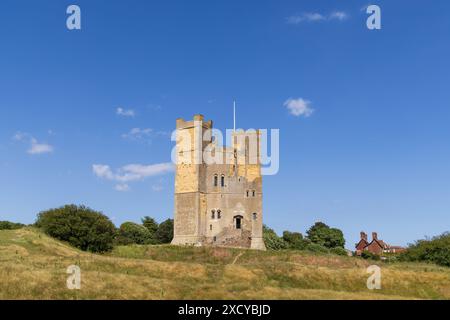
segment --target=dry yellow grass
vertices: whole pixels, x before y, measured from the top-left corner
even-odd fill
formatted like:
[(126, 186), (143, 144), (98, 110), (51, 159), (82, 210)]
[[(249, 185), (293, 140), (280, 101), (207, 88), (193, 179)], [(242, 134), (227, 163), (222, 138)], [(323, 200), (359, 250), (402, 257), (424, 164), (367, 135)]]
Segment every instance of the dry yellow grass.
[[(389, 265), (379, 264), (382, 268), (382, 289), (373, 291), (366, 289), (366, 269), (370, 262), (356, 258), (331, 255), (317, 255), (297, 251), (269, 252), (219, 248), (185, 248), (169, 246), (135, 246), (119, 247), (107, 255), (98, 255), (83, 252), (50, 238), (33, 228), (11, 231), (0, 231), (0, 299), (450, 299), (450, 269), (427, 264), (400, 263)], [(74, 264), (80, 266), (82, 273), (81, 290), (70, 290), (66, 288), (67, 267)]]

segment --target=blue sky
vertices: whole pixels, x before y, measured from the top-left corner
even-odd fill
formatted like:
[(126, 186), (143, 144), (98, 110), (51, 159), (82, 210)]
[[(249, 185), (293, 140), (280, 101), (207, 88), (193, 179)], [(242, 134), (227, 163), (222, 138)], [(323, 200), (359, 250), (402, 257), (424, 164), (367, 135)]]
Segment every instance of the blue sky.
[[(286, 229), (303, 232), (318, 219), (343, 230), (350, 248), (358, 239), (360, 231), (378, 231), (380, 237), (389, 243), (402, 245), (427, 235), (432, 236), (449, 230), (450, 222), (450, 125), (450, 61), (450, 4), (446, 1), (375, 1), (382, 9), (382, 30), (369, 31), (366, 27), (365, 1), (122, 1), (37, 1), (5, 0), (0, 14), (0, 219), (32, 223), (39, 211), (69, 203), (85, 204), (110, 216), (117, 226), (124, 221), (138, 221), (144, 215), (154, 216), (160, 221), (173, 215), (173, 174), (163, 166), (147, 167), (169, 162), (172, 143), (168, 134), (173, 130), (177, 116), (187, 119), (200, 112), (222, 129), (232, 127), (232, 97), (238, 100), (237, 125), (244, 128), (280, 128), (280, 172), (264, 178), (264, 221), (279, 232)], [(93, 164), (108, 165), (112, 172), (131, 164), (137, 164), (142, 180), (123, 183), (105, 173), (100, 177), (93, 172)], [(82, 30), (69, 31), (66, 27), (66, 7), (71, 4), (80, 5), (82, 13)], [(295, 100), (296, 114), (284, 104), (290, 98)]]

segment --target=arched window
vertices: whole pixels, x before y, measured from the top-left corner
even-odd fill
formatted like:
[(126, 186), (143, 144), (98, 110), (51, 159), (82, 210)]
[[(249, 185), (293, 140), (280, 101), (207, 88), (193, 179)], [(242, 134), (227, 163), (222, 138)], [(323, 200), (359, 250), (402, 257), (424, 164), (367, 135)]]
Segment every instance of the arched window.
[(221, 209), (217, 210), (217, 218), (220, 219), (221, 219), (221, 210), (219, 210)]
[(211, 210), (211, 219), (215, 219), (215, 210), (213, 210), (215, 209)]
[(218, 185), (218, 176), (216, 175), (214, 175), (214, 187), (217, 187)]
[(225, 177), (223, 174), (221, 177), (221, 187), (224, 187), (225, 185)]
[(255, 190), (252, 191), (252, 196), (255, 197)]
[(253, 213), (252, 216), (253, 216), (253, 220), (257, 220), (257, 213)]
[(246, 196), (249, 197), (249, 190), (246, 191)]

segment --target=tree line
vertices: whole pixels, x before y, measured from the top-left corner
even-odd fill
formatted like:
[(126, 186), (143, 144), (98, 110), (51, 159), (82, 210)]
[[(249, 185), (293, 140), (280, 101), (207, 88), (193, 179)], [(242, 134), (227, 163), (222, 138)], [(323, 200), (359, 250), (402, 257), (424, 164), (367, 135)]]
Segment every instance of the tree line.
[(274, 230), (264, 225), (263, 228), (263, 236), (266, 247), (270, 250), (280, 250), (284, 249), (305, 250), (324, 253), (332, 253), (340, 255), (346, 255), (349, 253), (345, 249), (345, 239), (342, 231), (336, 228), (332, 228), (322, 222), (316, 222), (306, 233), (306, 237), (304, 237), (302, 233), (298, 232), (284, 231), (281, 237), (278, 236)]
[(8, 221), (0, 221), (0, 230), (12, 230), (19, 229), (26, 226), (20, 223), (15, 223)]
[[(122, 223), (118, 229), (108, 217), (101, 212), (93, 210), (83, 205), (79, 206), (72, 204), (40, 212), (33, 226), (41, 229), (48, 235), (85, 251), (98, 252), (106, 252), (112, 250), (115, 245), (146, 244), (165, 244), (171, 242), (173, 235), (173, 219), (168, 219), (160, 223), (148, 216), (143, 217), (140, 224), (132, 222)], [(317, 222), (306, 232), (306, 236), (299, 232), (284, 231), (282, 236), (278, 236), (274, 230), (264, 225), (263, 230), (264, 241), (268, 250), (306, 250), (314, 252), (329, 253), (344, 255), (348, 253), (344, 248), (345, 240), (342, 231), (336, 228), (332, 228), (321, 222)], [(398, 255), (397, 261), (415, 261), (430, 262), (450, 267), (450, 232), (435, 237), (419, 240), (409, 245), (406, 251)], [(9, 230), (20, 229), (26, 225), (5, 221), (0, 221), (0, 230)]]
[(159, 224), (152, 218), (147, 216), (142, 219), (142, 224), (138, 224), (133, 222), (128, 222), (122, 223), (118, 229), (108, 217), (101, 212), (93, 210), (85, 206), (78, 206), (74, 204), (44, 211), (39, 213), (34, 226), (43, 230), (46, 234), (59, 240), (67, 242), (73, 246), (85, 251), (96, 252), (106, 252), (112, 250), (114, 246), (119, 245), (142, 244), (162, 244), (171, 242), (173, 235), (173, 219), (168, 219)]

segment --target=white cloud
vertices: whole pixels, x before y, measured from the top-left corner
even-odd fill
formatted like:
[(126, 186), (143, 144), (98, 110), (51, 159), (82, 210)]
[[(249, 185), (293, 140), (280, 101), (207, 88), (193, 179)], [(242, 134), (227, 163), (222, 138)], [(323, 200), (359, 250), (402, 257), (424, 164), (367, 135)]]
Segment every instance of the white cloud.
[(321, 14), (317, 13), (302, 13), (304, 14), (291, 16), (287, 18), (287, 23), (290, 24), (298, 24), (302, 22), (314, 22), (326, 20), (326, 17)]
[(128, 184), (118, 184), (115, 186), (115, 190), (118, 191), (122, 192), (126, 192), (130, 190), (130, 188)]
[(342, 11), (335, 11), (330, 14), (329, 19), (335, 19), (341, 21), (346, 20), (348, 18), (348, 14)]
[(107, 165), (94, 164), (93, 167), (93, 171), (95, 175), (101, 178), (107, 179), (110, 180), (114, 180), (114, 175), (111, 170), (109, 166)]
[(145, 140), (150, 143), (153, 137), (154, 138), (164, 136), (170, 136), (170, 133), (169, 133), (165, 131), (156, 131), (150, 128), (133, 128), (127, 133), (121, 134), (121, 138), (135, 141), (140, 140)]
[(124, 166), (113, 172), (109, 165), (98, 164), (94, 164), (92, 167), (93, 173), (100, 178), (104, 179), (118, 182), (123, 183), (142, 180), (148, 177), (164, 174), (170, 172), (174, 170), (173, 164), (169, 162), (170, 163), (162, 163), (150, 165), (135, 164), (131, 164)]
[(27, 151), (28, 154), (35, 155), (40, 154), (49, 153), (53, 152), (54, 148), (54, 147), (49, 144), (45, 143), (41, 143), (35, 138), (29, 134), (27, 133), (21, 132), (17, 132), (13, 137), (12, 139), (16, 141), (22, 142), (26, 142), (29, 141), (30, 145), (29, 149)]
[(39, 143), (35, 138), (31, 138), (31, 145), (27, 152), (30, 154), (34, 155), (37, 154), (49, 153), (53, 152), (54, 147), (50, 145), (45, 143)]
[(163, 163), (150, 165), (132, 164), (126, 165), (121, 169), (126, 173), (122, 176), (126, 179), (136, 180), (140, 180), (146, 177), (158, 175), (170, 172), (174, 170), (173, 164), (169, 162), (170, 163)]
[(348, 18), (348, 14), (346, 12), (340, 11), (335, 11), (327, 15), (322, 14), (313, 12), (314, 13), (303, 13), (299, 15), (294, 15), (287, 18), (286, 19), (287, 23), (296, 25), (301, 23), (304, 22), (319, 22), (324, 21), (337, 20), (342, 21)]
[(309, 117), (314, 111), (315, 110), (310, 107), (311, 103), (311, 102), (302, 98), (295, 99), (291, 98), (290, 98), (284, 102), (283, 106), (284, 106), (289, 110), (290, 114), (291, 114), (298, 117), (300, 116)]
[(13, 140), (18, 141), (22, 141), (30, 135), (27, 134), (22, 132), (18, 132), (13, 136)]
[(153, 130), (154, 129), (148, 128), (142, 128), (144, 129), (138, 128), (132, 128), (128, 133), (122, 134), (122, 138), (126, 139), (130, 139), (135, 140), (140, 139), (145, 137), (149, 137), (152, 134)]
[(120, 107), (119, 106), (116, 110), (116, 114), (121, 116), (128, 117), (134, 117), (135, 115), (135, 114), (134, 110), (130, 109), (124, 109)]

